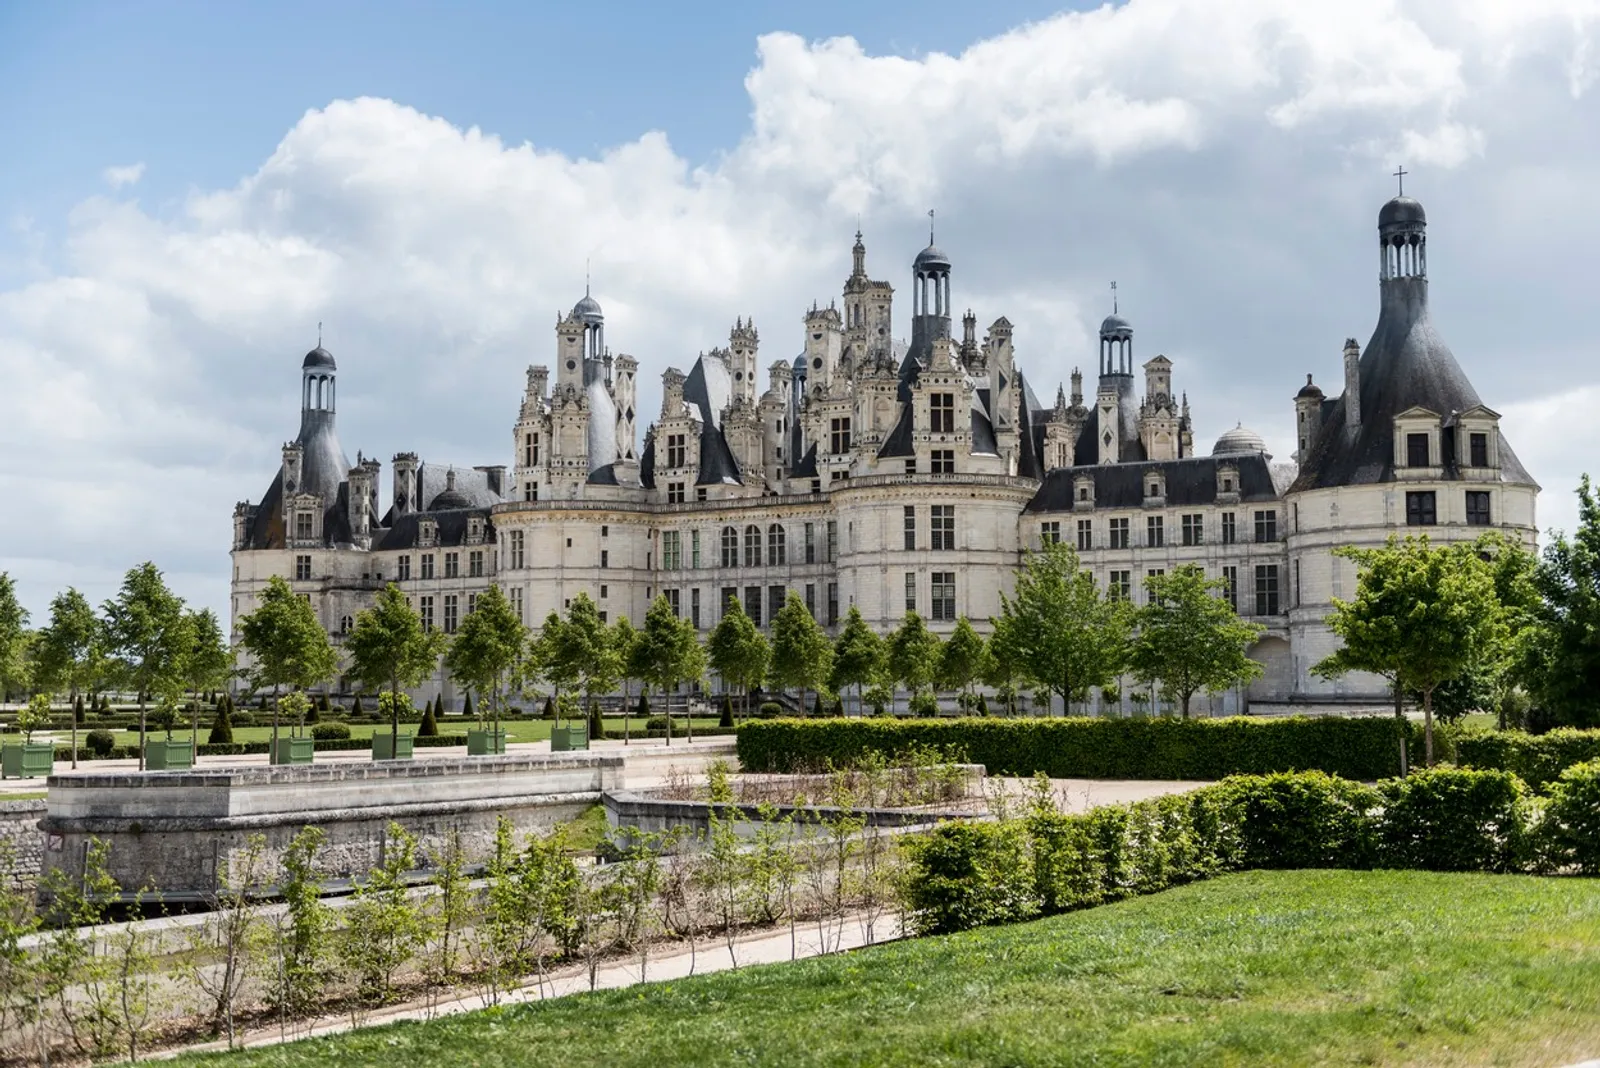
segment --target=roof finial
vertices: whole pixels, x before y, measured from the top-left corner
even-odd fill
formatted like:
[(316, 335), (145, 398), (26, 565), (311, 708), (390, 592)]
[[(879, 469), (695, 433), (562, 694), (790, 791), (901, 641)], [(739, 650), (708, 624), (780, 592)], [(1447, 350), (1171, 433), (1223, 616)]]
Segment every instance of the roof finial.
[(1114, 279), (1110, 283), (1110, 287), (1113, 298), (1113, 315), (1118, 314), (1117, 283)]
[(586, 257), (585, 274), (585, 297), (590, 296), (590, 276), (591, 272), (590, 265), (590, 259)]
[(929, 246), (930, 248), (934, 246), (934, 223), (935, 213), (934, 209), (929, 209), (928, 214), (930, 221), (930, 233)]
[(1398, 184), (1398, 196), (1403, 196), (1403, 178), (1408, 173), (1401, 165), (1393, 175), (1397, 178)]
[(322, 348), (323, 329), (323, 325), (321, 321), (318, 322), (318, 338), (317, 347)]

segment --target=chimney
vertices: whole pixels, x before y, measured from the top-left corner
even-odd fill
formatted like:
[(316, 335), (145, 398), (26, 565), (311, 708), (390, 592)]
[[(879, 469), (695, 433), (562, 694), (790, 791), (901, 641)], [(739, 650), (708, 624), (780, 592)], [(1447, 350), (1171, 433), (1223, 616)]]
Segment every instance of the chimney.
[(1361, 424), (1360, 393), (1360, 348), (1355, 338), (1348, 338), (1345, 343), (1344, 349), (1345, 401), (1346, 428), (1352, 430), (1359, 428)]

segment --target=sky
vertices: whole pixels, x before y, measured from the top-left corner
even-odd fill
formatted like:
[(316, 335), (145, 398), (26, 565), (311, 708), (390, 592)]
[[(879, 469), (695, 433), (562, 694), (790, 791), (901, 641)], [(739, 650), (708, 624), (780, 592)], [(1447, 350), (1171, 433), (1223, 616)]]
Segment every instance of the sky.
[[(1076, 10), (1029, 2), (736, 4), (93, 3), (0, 4), (0, 559), (38, 621), (67, 584), (103, 601), (127, 569), (149, 558), (192, 603), (226, 609), (233, 504), (264, 492), (298, 423), (298, 362), (319, 336), (338, 359), (341, 443), (386, 463), (397, 450), (464, 466), (507, 463), (526, 364), (551, 361), (554, 320), (591, 286), (607, 313), (607, 343), (641, 361), (641, 430), (659, 408), (661, 372), (723, 343), (736, 316), (756, 318), (762, 367), (800, 350), (804, 310), (839, 296), (856, 226), (864, 230), (870, 272), (902, 290), (934, 209), (957, 308), (1014, 323), (1018, 360), (1043, 398), (1077, 366), (1093, 375), (1095, 330), (1116, 287), (1140, 360), (1163, 352), (1191, 403), (1199, 449), (1239, 422), (1260, 432), (1280, 459), (1291, 453), (1292, 397), (1308, 374), (1336, 394), (1344, 339), (1368, 340), (1377, 314), (1375, 215), (1405, 166), (1407, 189), (1427, 205), (1434, 321), (1543, 491), (1540, 526), (1571, 528), (1577, 482), (1600, 447), (1592, 252), (1600, 243), (1595, 36), (1600, 0), (1144, 0)], [(899, 300), (895, 330), (908, 333), (909, 305)]]

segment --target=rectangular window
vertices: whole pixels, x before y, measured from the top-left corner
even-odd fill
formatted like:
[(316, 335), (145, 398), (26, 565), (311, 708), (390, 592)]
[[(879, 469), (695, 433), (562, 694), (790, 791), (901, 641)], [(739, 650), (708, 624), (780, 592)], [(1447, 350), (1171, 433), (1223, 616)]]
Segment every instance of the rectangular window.
[(1149, 579), (1160, 577), (1164, 575), (1164, 569), (1148, 569), (1146, 591), (1147, 603), (1155, 603), (1158, 598), (1154, 590), (1148, 583)]
[(295, 578), (298, 580), (306, 580), (310, 579), (312, 570), (311, 559), (310, 555), (297, 555), (295, 559)]
[(662, 564), (663, 570), (677, 570), (681, 565), (681, 531), (664, 531), (662, 535)]
[(701, 486), (696, 488), (696, 502), (704, 502), (708, 500), (708, 495), (706, 487)]
[(609, 567), (609, 550), (602, 549), (600, 555), (600, 567), (604, 569)]
[(666, 461), (666, 467), (670, 469), (683, 468), (686, 463), (686, 435), (680, 434), (669, 434), (667, 438)]
[(484, 554), (482, 550), (469, 551), (469, 577), (483, 577), (484, 573)]
[(851, 449), (851, 420), (847, 417), (830, 419), (830, 452), (835, 455), (841, 455), (849, 453)]
[(1224, 585), (1224, 596), (1236, 613), (1238, 609), (1238, 570), (1236, 566), (1228, 565), (1222, 567), (1221, 572)]
[(534, 466), (540, 462), (540, 442), (538, 433), (530, 433), (525, 435), (524, 452), (524, 466)]
[(443, 600), (443, 617), (444, 629), (446, 633), (453, 633), (457, 630), (459, 605), (458, 594), (446, 594)]
[(423, 628), (430, 631), (434, 628), (434, 597), (430, 595), (422, 595), (419, 599), (419, 613)]
[(785, 565), (787, 561), (786, 542), (786, 530), (781, 524), (771, 524), (768, 530), (768, 559), (769, 565)]
[(786, 594), (785, 588), (780, 585), (768, 586), (768, 619), (775, 619), (784, 605)]
[(1408, 433), (1406, 437), (1407, 457), (1407, 467), (1429, 467), (1429, 448), (1428, 433)]
[(1406, 493), (1406, 521), (1408, 526), (1429, 526), (1436, 525), (1436, 494), (1432, 491), (1413, 491)]
[[(411, 577), (411, 557), (407, 554), (397, 557), (397, 581), (408, 581)], [(514, 532), (513, 537), (520, 538), (522, 532)], [(520, 560), (512, 566), (521, 567)]]
[(721, 612), (725, 615), (729, 612), (732, 606), (737, 603), (738, 593), (737, 588), (729, 587), (725, 587), (721, 589)]
[(956, 617), (955, 572), (933, 572), (931, 576), (931, 616), (934, 621), (953, 622)]
[(701, 607), (700, 592), (699, 588), (694, 588), (690, 590), (691, 604), (690, 608), (692, 625), (697, 630), (701, 628)]
[(905, 611), (910, 612), (916, 611), (916, 598), (917, 586), (915, 573), (907, 572), (904, 576)]
[(806, 522), (803, 527), (804, 547), (804, 563), (809, 564), (815, 563), (816, 550), (815, 525), (811, 522)]
[(1269, 543), (1278, 541), (1277, 522), (1277, 514), (1275, 510), (1259, 510), (1254, 513), (1255, 539), (1256, 543)]
[(949, 393), (932, 393), (929, 398), (930, 410), (930, 430), (935, 433), (953, 433), (955, 425), (954, 412), (954, 395)]
[(1086, 551), (1092, 549), (1093, 545), (1092, 530), (1092, 521), (1088, 519), (1077, 519), (1076, 541), (1078, 551)]
[(1476, 432), (1469, 435), (1470, 466), (1482, 468), (1489, 466), (1488, 453), (1488, 437), (1486, 433)]
[(433, 579), (435, 576), (435, 564), (434, 553), (421, 554), (420, 563), (421, 578), (425, 580)]
[(667, 500), (669, 504), (677, 504), (685, 502), (685, 484), (681, 482), (669, 482), (667, 486)]
[(608, 599), (608, 585), (602, 583), (599, 588), (599, 599)]
[(662, 590), (675, 617), (681, 616), (681, 593), (679, 589), (673, 588)]
[(444, 555), (444, 578), (459, 578), (459, 552), (446, 552)]
[(762, 606), (761, 601), (762, 591), (760, 586), (746, 586), (744, 596), (746, 613), (758, 627), (761, 623), (762, 617)]
[(1203, 543), (1203, 514), (1186, 514), (1181, 517), (1181, 529), (1182, 545), (1187, 546), (1196, 546)]
[(296, 512), (295, 519), (295, 539), (301, 541), (314, 539), (314, 520), (311, 512)]
[(1279, 580), (1278, 565), (1256, 565), (1255, 570), (1255, 600), (1256, 616), (1274, 616), (1279, 614)]
[(1040, 538), (1042, 546), (1061, 542), (1060, 521), (1041, 522), (1041, 531)]
[(700, 531), (697, 529), (690, 531), (691, 550), (690, 548), (690, 567), (697, 569), (701, 567), (700, 540)]
[(835, 562), (837, 555), (837, 521), (829, 519), (826, 526), (825, 562), (830, 563)]
[(734, 568), (738, 566), (738, 535), (736, 529), (731, 526), (725, 526), (721, 534), (721, 566), (725, 568)]
[(1126, 601), (1131, 597), (1131, 572), (1127, 570), (1113, 570), (1108, 573), (1107, 593), (1109, 598)]
[(838, 623), (839, 611), (838, 588), (837, 583), (829, 583), (827, 589), (828, 598), (827, 615), (827, 625), (832, 626)]
[(530, 502), (538, 500), (538, 489), (537, 485), (534, 481), (530, 480), (524, 484), (524, 500)]
[(952, 551), (956, 550), (955, 505), (933, 505), (931, 509), (931, 548), (935, 551)]
[(519, 622), (525, 622), (523, 607), (523, 591), (521, 587), (513, 587), (510, 591), (510, 601), (511, 607)]
[(520, 569), (524, 567), (525, 544), (525, 532), (518, 530), (511, 532), (509, 537), (510, 555), (510, 565), (512, 569)]
[(1148, 516), (1147, 521), (1147, 546), (1154, 548), (1164, 546), (1164, 518), (1160, 516)]
[(1491, 524), (1490, 492), (1485, 491), (1467, 491), (1466, 496), (1466, 512), (1468, 525), (1487, 526)]
[(1130, 542), (1130, 521), (1128, 517), (1110, 518), (1108, 531), (1109, 535), (1109, 547), (1113, 549), (1128, 549)]
[(1235, 513), (1231, 512), (1221, 513), (1221, 540), (1223, 544), (1233, 544), (1236, 540), (1236, 524)]
[(804, 603), (807, 611), (814, 619), (816, 616), (815, 591), (815, 584), (807, 583), (804, 587)]
[(932, 450), (931, 457), (931, 471), (935, 474), (955, 474), (955, 450)]
[(907, 551), (914, 551), (916, 547), (916, 507), (907, 505), (903, 509), (903, 548)]
[(917, 472), (917, 462), (914, 456), (906, 459), (904, 463), (904, 473), (908, 475), (915, 475)]

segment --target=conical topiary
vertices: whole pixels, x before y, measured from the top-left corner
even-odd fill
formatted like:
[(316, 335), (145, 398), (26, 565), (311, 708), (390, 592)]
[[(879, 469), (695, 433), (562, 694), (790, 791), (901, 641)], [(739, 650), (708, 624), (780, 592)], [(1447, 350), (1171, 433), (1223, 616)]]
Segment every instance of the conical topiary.
[(434, 703), (430, 701), (427, 705), (417, 732), (418, 737), (435, 737), (439, 735), (439, 730), (435, 713)]
[(364, 711), (360, 694), (356, 693), (351, 708), (351, 712), (352, 718), (358, 716), (364, 715)]
[(474, 713), (471, 692), (467, 691), (464, 696), (461, 714), (464, 718), (471, 718)]
[(546, 720), (552, 720), (556, 719), (553, 695), (547, 695), (542, 714), (542, 718)]
[(208, 737), (208, 744), (231, 744), (233, 740), (230, 713), (231, 701), (225, 697), (223, 701), (218, 702), (215, 718)]
[(647, 695), (641, 692), (636, 708), (636, 715), (643, 717), (648, 718), (650, 714), (650, 706), (648, 700)]
[(78, 695), (74, 700), (73, 707), (73, 719), (75, 724), (80, 725), (84, 724), (86, 719), (85, 708), (82, 696)]
[(591, 703), (588, 720), (588, 730), (590, 738), (598, 740), (604, 738), (604, 729), (600, 707), (598, 703)]
[(980, 694), (978, 698), (977, 707), (977, 714), (980, 716), (990, 716), (990, 711), (984, 696)]
[(306, 711), (304, 715), (304, 723), (309, 724), (315, 724), (319, 722), (320, 716), (319, 712), (320, 702), (314, 699), (307, 703)]
[(733, 707), (730, 695), (725, 693), (718, 725), (721, 728), (734, 728)]
[(834, 717), (838, 717), (842, 718), (845, 714), (842, 700), (835, 700), (830, 710), (830, 715)]
[(812, 711), (812, 715), (817, 718), (823, 718), (826, 714), (821, 696), (818, 694), (815, 699)]

